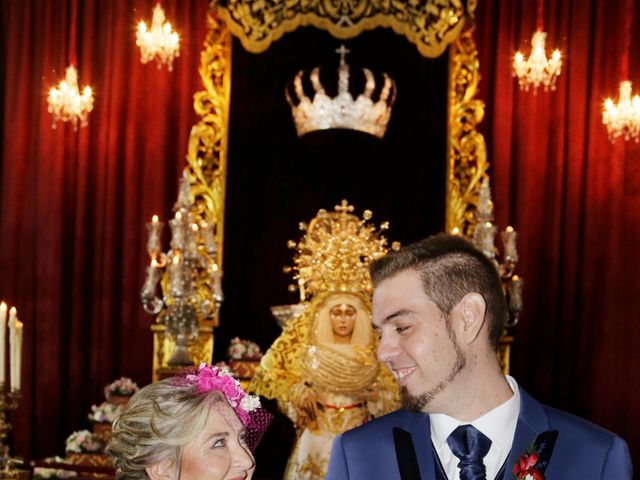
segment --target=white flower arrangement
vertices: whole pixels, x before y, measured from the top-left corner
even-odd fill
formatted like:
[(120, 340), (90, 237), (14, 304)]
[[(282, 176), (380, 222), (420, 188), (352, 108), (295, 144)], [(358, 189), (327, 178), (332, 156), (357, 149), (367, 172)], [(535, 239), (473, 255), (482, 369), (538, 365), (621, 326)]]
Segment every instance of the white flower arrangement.
[(121, 377), (120, 379), (116, 380), (104, 388), (104, 393), (107, 400), (113, 395), (124, 396), (131, 396), (135, 394), (139, 389), (136, 383), (129, 378), (125, 377)]
[(241, 399), (240, 403), (240, 407), (246, 411), (250, 412), (256, 409), (261, 407), (260, 400), (258, 396), (252, 395), (248, 395)]
[(58, 479), (63, 479), (70, 478), (78, 476), (77, 472), (52, 468), (35, 467), (33, 473), (33, 480)]
[(238, 337), (234, 337), (231, 341), (228, 351), (228, 356), (234, 360), (258, 360), (263, 356), (259, 346), (254, 342), (247, 340), (243, 340)]
[(104, 449), (105, 445), (99, 438), (87, 430), (74, 431), (66, 440), (66, 452), (71, 453), (101, 453)]
[(91, 422), (98, 423), (111, 423), (121, 414), (123, 409), (121, 405), (117, 404), (113, 404), (108, 402), (104, 402), (99, 405), (92, 405), (91, 408), (92, 412), (88, 414), (88, 417)]

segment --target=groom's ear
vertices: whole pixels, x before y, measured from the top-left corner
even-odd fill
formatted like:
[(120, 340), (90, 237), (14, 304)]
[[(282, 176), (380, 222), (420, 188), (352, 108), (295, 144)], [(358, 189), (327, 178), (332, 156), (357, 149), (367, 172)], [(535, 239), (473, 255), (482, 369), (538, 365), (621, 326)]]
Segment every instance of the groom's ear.
[(470, 344), (476, 341), (480, 336), (480, 334), (486, 322), (486, 303), (483, 297), (477, 293), (473, 292), (465, 295), (453, 309), (452, 312), (453, 328), (459, 341), (465, 344)]
[(163, 460), (163, 461), (156, 463), (145, 468), (145, 470), (150, 479), (151, 480), (172, 480), (175, 468), (172, 461), (168, 460)]

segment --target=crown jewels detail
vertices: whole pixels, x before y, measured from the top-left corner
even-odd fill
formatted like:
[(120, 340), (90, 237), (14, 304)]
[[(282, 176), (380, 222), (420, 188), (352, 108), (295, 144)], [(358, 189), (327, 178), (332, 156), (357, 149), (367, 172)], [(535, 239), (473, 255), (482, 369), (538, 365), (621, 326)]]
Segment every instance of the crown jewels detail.
[[(300, 223), (300, 230), (305, 232), (302, 239), (297, 243), (291, 240), (288, 243), (289, 248), (296, 250), (293, 267), (286, 267), (285, 272), (294, 272), (294, 278), (300, 291), (300, 296), (303, 301), (321, 292), (344, 292), (371, 295), (373, 290), (369, 272), (369, 262), (385, 255), (388, 251), (387, 239), (380, 233), (388, 228), (388, 222), (382, 222), (379, 232), (373, 224), (368, 223), (372, 216), (372, 211), (365, 210), (361, 219), (352, 213), (355, 208), (342, 199), (341, 205), (335, 206), (335, 211), (330, 213), (322, 208), (309, 224)], [(390, 248), (397, 250), (401, 245), (395, 241)], [(291, 290), (297, 288), (292, 285)]]
[[(385, 133), (391, 114), (392, 106), (395, 100), (396, 88), (395, 83), (386, 73), (382, 73), (382, 88), (376, 81), (376, 77), (372, 71), (366, 68), (362, 68), (365, 80), (364, 89), (355, 100), (350, 92), (350, 68), (345, 59), (348, 50), (343, 45), (335, 51), (340, 55), (340, 64), (338, 70), (337, 96), (330, 98), (320, 80), (320, 68), (316, 67), (309, 73), (309, 79), (314, 91), (313, 99), (306, 94), (303, 87), (303, 78), (307, 72), (300, 70), (293, 79), (293, 99), (290, 93), (290, 87), (285, 90), (285, 96), (291, 108), (298, 136), (302, 136), (313, 131), (339, 128), (356, 130), (382, 138)], [(378, 89), (379, 93), (375, 102), (373, 95)]]

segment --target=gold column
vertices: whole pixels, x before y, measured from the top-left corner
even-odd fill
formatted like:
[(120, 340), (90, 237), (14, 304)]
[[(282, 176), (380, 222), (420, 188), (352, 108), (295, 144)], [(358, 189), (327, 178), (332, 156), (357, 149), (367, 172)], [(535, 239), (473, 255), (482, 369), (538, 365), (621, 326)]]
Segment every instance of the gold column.
[(455, 227), (461, 233), (471, 237), (475, 223), (474, 213), (477, 205), (479, 189), (483, 178), (487, 177), (488, 166), (484, 136), (475, 129), (484, 116), (484, 101), (474, 98), (478, 91), (478, 83), (480, 79), (478, 53), (472, 34), (472, 28), (464, 31), (452, 45), (450, 56), (448, 131), (448, 157), (449, 155), (446, 202), (446, 231), (451, 233)]

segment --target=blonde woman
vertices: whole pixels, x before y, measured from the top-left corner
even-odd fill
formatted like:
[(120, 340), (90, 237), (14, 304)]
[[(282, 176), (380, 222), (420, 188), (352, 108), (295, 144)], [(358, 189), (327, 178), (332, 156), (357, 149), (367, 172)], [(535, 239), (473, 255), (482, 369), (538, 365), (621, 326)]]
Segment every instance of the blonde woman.
[(146, 386), (133, 396), (124, 412), (114, 423), (112, 438), (107, 449), (115, 467), (117, 479), (184, 480), (210, 479), (214, 480), (251, 479), (255, 468), (253, 453), (272, 416), (261, 408), (257, 397), (245, 394), (238, 382), (225, 371), (202, 364), (199, 368), (175, 377)]

